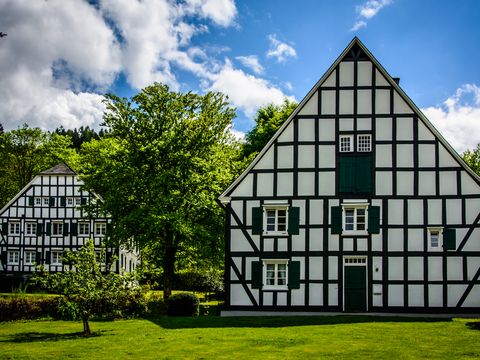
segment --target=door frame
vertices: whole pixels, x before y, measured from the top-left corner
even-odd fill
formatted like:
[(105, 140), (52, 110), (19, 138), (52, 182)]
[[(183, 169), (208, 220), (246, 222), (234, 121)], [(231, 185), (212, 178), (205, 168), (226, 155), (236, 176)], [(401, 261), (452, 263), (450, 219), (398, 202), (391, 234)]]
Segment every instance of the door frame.
[(343, 272), (342, 295), (342, 311), (345, 312), (345, 293), (346, 289), (345, 284), (346, 283), (345, 276), (345, 266), (354, 266), (365, 267), (366, 293), (366, 312), (370, 311), (369, 310), (368, 305), (368, 286), (369, 288), (368, 279), (368, 260), (367, 256), (344, 255), (342, 258), (343, 266)]

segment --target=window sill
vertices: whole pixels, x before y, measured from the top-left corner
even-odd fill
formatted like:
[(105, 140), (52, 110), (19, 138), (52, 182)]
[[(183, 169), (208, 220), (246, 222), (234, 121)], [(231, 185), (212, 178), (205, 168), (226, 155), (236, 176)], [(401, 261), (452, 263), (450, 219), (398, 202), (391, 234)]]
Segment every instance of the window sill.
[(368, 231), (343, 231), (341, 235), (344, 236), (369, 236)]
[(264, 291), (288, 291), (288, 286), (265, 286), (261, 289)]
[(289, 235), (288, 232), (264, 232), (263, 235), (266, 236), (287, 236)]

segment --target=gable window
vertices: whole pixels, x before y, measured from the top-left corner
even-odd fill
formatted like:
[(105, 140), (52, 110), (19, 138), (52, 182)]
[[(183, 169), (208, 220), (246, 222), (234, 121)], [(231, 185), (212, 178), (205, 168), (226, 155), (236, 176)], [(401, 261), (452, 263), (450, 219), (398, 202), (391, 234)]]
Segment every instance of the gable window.
[(370, 152), (371, 150), (371, 135), (369, 134), (366, 135), (362, 134), (357, 136), (357, 151), (360, 152)]
[(438, 227), (428, 227), (428, 245), (430, 251), (455, 250), (456, 248), (456, 233), (455, 229)]
[(19, 263), (19, 251), (17, 250), (10, 250), (9, 252), (8, 250), (8, 255), (7, 264), (12, 265), (18, 265)]
[(252, 208), (252, 234), (261, 234), (269, 236), (295, 234), (299, 234), (299, 216), (300, 208), (296, 207), (292, 207), (286, 204), (278, 203), (273, 204), (266, 204), (261, 207)]
[(51, 254), (51, 265), (60, 265), (63, 263), (61, 262), (62, 254), (63, 254), (62, 251), (52, 251)]
[(41, 198), (43, 199), (43, 205), (48, 206), (49, 206), (49, 199), (50, 198), (46, 197)]
[(95, 235), (99, 235), (102, 236), (106, 234), (106, 223), (104, 222), (98, 222), (100, 223), (95, 223)]
[(90, 233), (90, 224), (86, 222), (80, 222), (78, 225), (78, 235), (81, 236), (88, 236)]
[(20, 222), (10, 222), (9, 225), (9, 235), (20, 235)]
[(353, 150), (353, 135), (340, 135), (339, 141), (340, 143), (340, 152), (352, 152)]
[(256, 289), (271, 290), (275, 290), (300, 289), (300, 261), (290, 261), (286, 259), (264, 259), (264, 260), (252, 262), (252, 288)]
[(25, 230), (25, 234), (28, 235), (32, 236), (36, 236), (37, 230), (37, 223), (31, 222), (27, 222), (26, 225)]
[(67, 206), (73, 206), (74, 200), (73, 202), (73, 198), (69, 197), (66, 199)]
[(36, 252), (34, 251), (25, 251), (24, 254), (24, 264), (27, 265), (33, 265), (36, 261)]
[(40, 197), (35, 197), (35, 205), (36, 205), (40, 206), (42, 203), (42, 198)]
[(52, 222), (52, 235), (55, 236), (63, 236), (64, 229), (64, 225), (63, 222)]
[(376, 206), (369, 206), (368, 203), (347, 203), (337, 206), (331, 208), (331, 230), (332, 234), (353, 235), (361, 235), (369, 233), (376, 234), (380, 232), (380, 207)]

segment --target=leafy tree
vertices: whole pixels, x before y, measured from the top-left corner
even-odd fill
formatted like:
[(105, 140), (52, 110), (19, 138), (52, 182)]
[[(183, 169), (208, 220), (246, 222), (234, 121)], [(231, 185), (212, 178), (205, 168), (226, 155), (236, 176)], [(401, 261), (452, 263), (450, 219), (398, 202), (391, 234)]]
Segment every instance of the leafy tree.
[(248, 157), (252, 154), (256, 154), (264, 147), (286, 120), (297, 106), (298, 104), (287, 99), (285, 99), (283, 104), (279, 105), (269, 104), (258, 109), (255, 120), (256, 124), (246, 135), (243, 150), (244, 157)]
[(163, 287), (166, 298), (171, 292), (176, 259), (179, 251), (189, 249), (205, 256), (220, 260), (223, 253), (223, 211), (216, 203), (216, 198), (228, 185), (240, 169), (240, 165), (235, 161), (239, 154), (239, 146), (234, 141), (230, 133), (231, 122), (236, 113), (229, 107), (223, 95), (218, 93), (196, 94), (171, 92), (166, 85), (155, 84), (145, 88), (130, 100), (108, 95), (105, 101), (107, 110), (104, 116), (104, 124), (110, 134), (105, 138), (88, 143), (82, 148), (83, 178), (87, 187), (102, 195), (104, 209), (111, 214), (114, 225), (110, 232), (113, 239), (125, 243), (134, 238), (141, 248), (147, 247), (163, 271)]
[(0, 163), (0, 202), (2, 206), (32, 180), (35, 175), (63, 161), (75, 164), (76, 152), (69, 148), (70, 143), (69, 139), (60, 135), (47, 133), (38, 128), (30, 128), (26, 124), (17, 129), (0, 134), (0, 157), (2, 160)]
[(464, 161), (470, 166), (473, 171), (479, 175), (480, 175), (480, 144), (478, 144), (476, 148), (472, 150), (468, 150), (464, 152), (462, 156)]
[(95, 251), (93, 240), (88, 240), (82, 248), (77, 251), (67, 251), (61, 260), (66, 264), (70, 265), (70, 270), (62, 272), (46, 273), (41, 266), (39, 272), (34, 274), (34, 281), (54, 292), (60, 294), (64, 297), (66, 306), (71, 309), (75, 309), (83, 322), (83, 332), (87, 335), (91, 334), (89, 319), (94, 315), (102, 315), (102, 310), (106, 304), (112, 307), (117, 306), (121, 301), (122, 296), (126, 296), (128, 289), (127, 285), (129, 282), (125, 277), (111, 271), (108, 265), (106, 273), (102, 273), (102, 267), (100, 263), (104, 264), (105, 254), (104, 249), (99, 258)]
[(54, 132), (60, 135), (65, 136), (71, 139), (71, 147), (78, 150), (80, 149), (82, 144), (90, 141), (94, 139), (98, 139), (105, 134), (102, 128), (98, 134), (95, 130), (91, 129), (87, 126), (86, 127), (82, 126), (79, 129), (75, 128), (66, 130), (61, 126), (54, 131)]

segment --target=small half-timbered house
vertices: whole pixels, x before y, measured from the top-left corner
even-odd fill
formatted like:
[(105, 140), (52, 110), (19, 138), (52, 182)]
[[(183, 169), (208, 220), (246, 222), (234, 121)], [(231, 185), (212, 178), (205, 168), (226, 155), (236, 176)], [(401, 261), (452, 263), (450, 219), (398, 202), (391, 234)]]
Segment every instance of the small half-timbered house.
[(236, 311), (429, 312), (444, 313), (479, 312), (480, 306), (480, 179), (465, 163), (400, 87), (399, 79), (391, 77), (378, 61), (358, 39), (354, 38), (250, 165), (219, 198), (226, 211), (226, 256), (225, 267), (226, 295), (225, 313)]
[[(75, 172), (66, 163), (61, 163), (39, 174), (14, 197), (0, 212), (0, 258), (1, 262), (0, 271), (5, 275), (27, 275), (34, 271), (36, 265), (43, 264), (48, 271), (62, 271), (64, 266), (61, 260), (62, 255), (65, 250), (74, 250), (79, 248), (89, 239), (93, 239), (98, 252), (105, 244), (105, 238), (107, 231), (107, 225), (110, 221), (109, 217), (104, 215), (93, 216), (86, 211), (85, 207), (102, 200), (96, 195), (82, 188), (83, 183)], [(137, 263), (136, 252), (118, 248), (106, 248), (106, 262), (110, 261), (109, 257), (115, 254), (119, 258), (114, 266), (117, 272), (132, 271)]]

